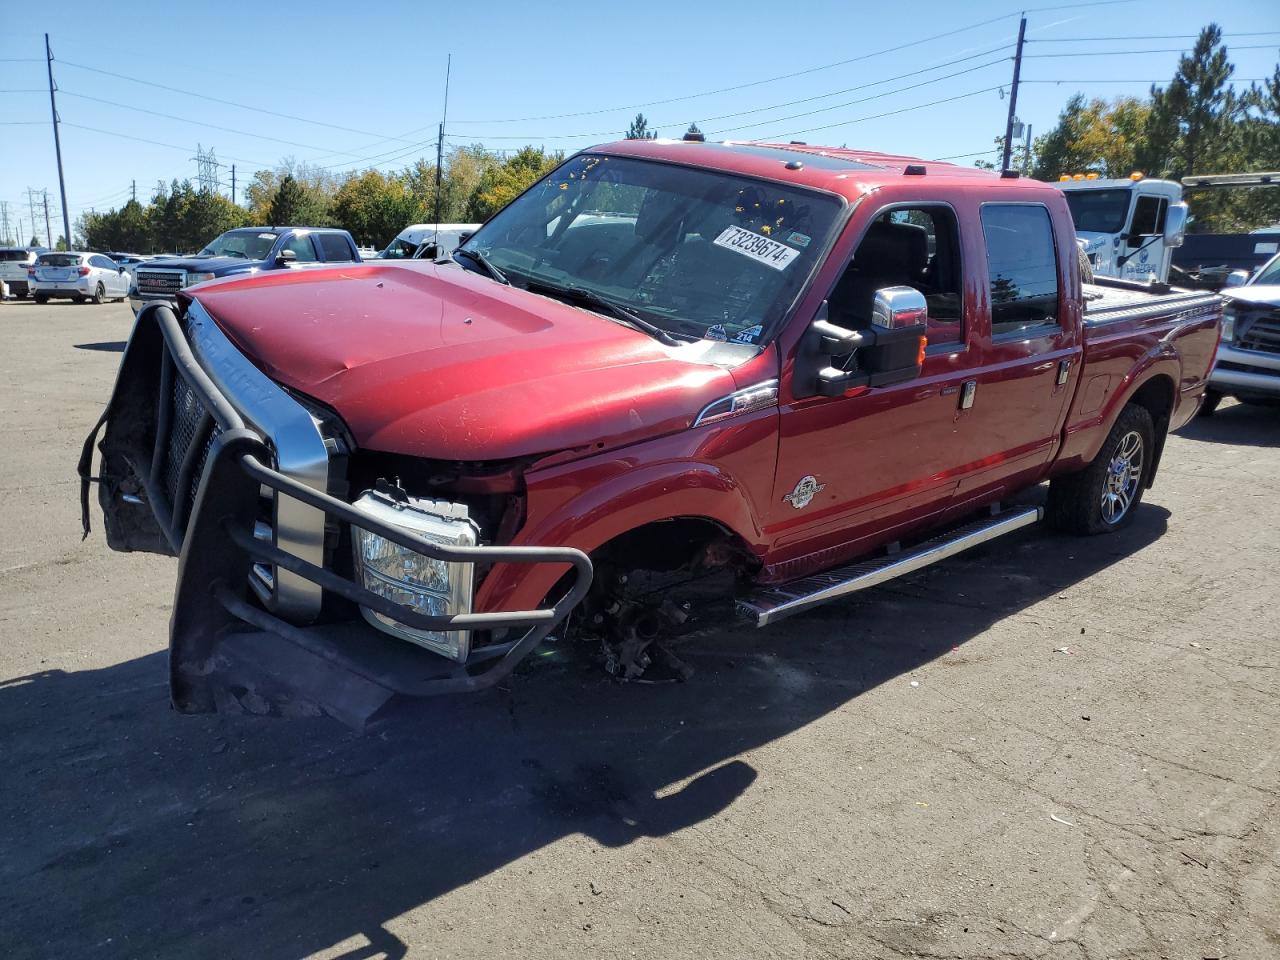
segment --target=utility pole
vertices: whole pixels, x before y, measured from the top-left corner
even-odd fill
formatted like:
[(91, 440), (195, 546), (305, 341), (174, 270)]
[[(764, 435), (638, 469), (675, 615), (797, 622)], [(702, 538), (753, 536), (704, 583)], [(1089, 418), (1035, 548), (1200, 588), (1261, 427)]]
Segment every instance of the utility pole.
[(2, 241), (6, 244), (10, 242), (8, 211), (8, 203), (5, 201), (0, 201), (0, 226)]
[(231, 198), (234, 206), (236, 203), (236, 167), (234, 163), (231, 167)]
[(136, 202), (136, 179), (131, 181), (131, 202)]
[(34, 235), (38, 229), (33, 196), (34, 193), (29, 186), (27, 189), (28, 196), (29, 218), (32, 225), (32, 234)]
[(1012, 142), (1021, 64), (1025, 37), (1026, 19), (1021, 17), (1014, 62), (1014, 67), (1007, 122), (1003, 148), (1001, 171), (1010, 169)]
[(434, 214), (435, 232), (433, 236), (433, 243), (437, 243), (441, 215), (443, 158), (443, 147), (447, 117), (449, 86), (451, 70), (451, 53), (447, 59), (442, 120), (438, 127), (437, 158), (435, 181), (435, 209)]
[[(56, 155), (57, 159), (64, 228), (64, 232), (69, 250), (71, 245), (71, 234), (60, 145), (59, 124), (59, 119), (56, 106), (55, 89), (52, 73), (52, 66), (53, 58), (47, 32), (45, 36), (46, 44), (47, 66)], [(47, 213), (47, 190), (46, 193), (46, 225), (48, 220)], [(50, 235), (50, 248), (54, 246)]]
[[(56, 249), (56, 244), (53, 240), (51, 231), (48, 206), (48, 192), (46, 188), (43, 193), (44, 214), (46, 229), (47, 246), (51, 249)], [(70, 247), (70, 238), (68, 235), (67, 239), (68, 245), (68, 250)]]

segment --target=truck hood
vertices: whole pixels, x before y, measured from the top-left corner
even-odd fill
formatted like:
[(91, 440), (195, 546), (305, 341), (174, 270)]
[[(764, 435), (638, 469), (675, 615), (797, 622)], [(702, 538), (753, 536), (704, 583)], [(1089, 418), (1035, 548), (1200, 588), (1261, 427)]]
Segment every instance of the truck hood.
[(704, 341), (670, 348), (608, 318), (450, 266), (419, 262), (403, 265), (365, 264), (302, 272), (274, 271), (199, 287), (192, 294), (243, 353), (272, 379), (335, 410), (362, 448), (444, 460), (496, 460), (577, 448), (602, 449), (688, 428), (705, 405), (738, 389), (728, 368), (754, 355), (757, 349)]
[(1259, 284), (1231, 288), (1220, 291), (1221, 295), (1230, 299), (1252, 304), (1265, 305), (1280, 305), (1280, 284)]
[(264, 262), (235, 257), (188, 257), (184, 258), (168, 258), (144, 262), (137, 265), (140, 269), (181, 269), (190, 272), (207, 272), (221, 275), (227, 273), (248, 271), (255, 268), (260, 269), (264, 267)]

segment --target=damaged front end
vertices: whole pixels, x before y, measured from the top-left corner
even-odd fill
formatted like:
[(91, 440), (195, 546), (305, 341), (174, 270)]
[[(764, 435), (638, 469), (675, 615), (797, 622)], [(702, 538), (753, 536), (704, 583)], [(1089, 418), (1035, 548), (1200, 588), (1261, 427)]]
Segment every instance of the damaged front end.
[[(115, 550), (167, 553), (180, 559), (170, 631), (170, 679), (173, 704), (184, 712), (242, 712), (283, 715), (329, 714), (359, 729), (392, 697), (478, 691), (502, 681), (585, 597), (593, 577), (590, 560), (571, 548), (485, 546), (464, 505), (410, 498), (394, 481), (371, 484), (350, 504), (344, 469), (351, 445), (316, 412), (272, 382), (237, 351), (197, 301), (180, 318), (166, 305), (148, 306), (139, 316), (125, 353), (110, 402), (84, 446), (79, 466), (84, 529), (89, 532), (89, 485), (97, 479), (108, 544)], [(550, 608), (501, 612), (471, 610), (476, 573), (498, 563), (548, 563), (563, 571), (563, 592)], [(103, 426), (99, 477), (91, 477), (94, 444)], [(504, 636), (505, 641), (472, 647), (472, 637)]]

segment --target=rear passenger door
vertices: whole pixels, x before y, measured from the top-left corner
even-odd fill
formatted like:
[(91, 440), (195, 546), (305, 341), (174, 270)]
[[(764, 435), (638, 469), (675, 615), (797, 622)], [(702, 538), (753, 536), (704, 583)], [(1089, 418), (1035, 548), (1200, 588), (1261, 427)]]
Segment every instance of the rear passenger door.
[(1057, 233), (1048, 209), (1038, 202), (983, 203), (979, 209), (988, 285), (989, 322), (981, 337), (981, 365), (974, 372), (971, 385), (962, 390), (962, 414), (968, 421), (966, 433), (977, 464), (956, 493), (960, 498), (1019, 488), (1037, 481), (1056, 451), (1067, 403), (1073, 389), (1079, 364), (1078, 261), (1072, 237)]

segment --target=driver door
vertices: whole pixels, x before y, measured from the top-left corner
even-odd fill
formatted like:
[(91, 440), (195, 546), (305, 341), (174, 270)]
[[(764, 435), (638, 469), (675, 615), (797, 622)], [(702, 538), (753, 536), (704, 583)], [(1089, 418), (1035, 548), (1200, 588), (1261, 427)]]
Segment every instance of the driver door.
[(856, 388), (839, 397), (782, 398), (778, 466), (768, 524), (780, 580), (832, 565), (887, 541), (946, 508), (952, 501), (968, 452), (962, 441), (961, 386), (978, 364), (979, 346), (971, 319), (977, 304), (974, 290), (965, 290), (961, 236), (955, 211), (945, 203), (917, 203), (880, 208), (863, 227), (854, 255), (828, 296), (830, 321), (853, 330), (869, 323), (868, 309), (876, 288), (905, 285), (921, 291), (929, 304), (928, 345), (919, 378), (886, 387)]

